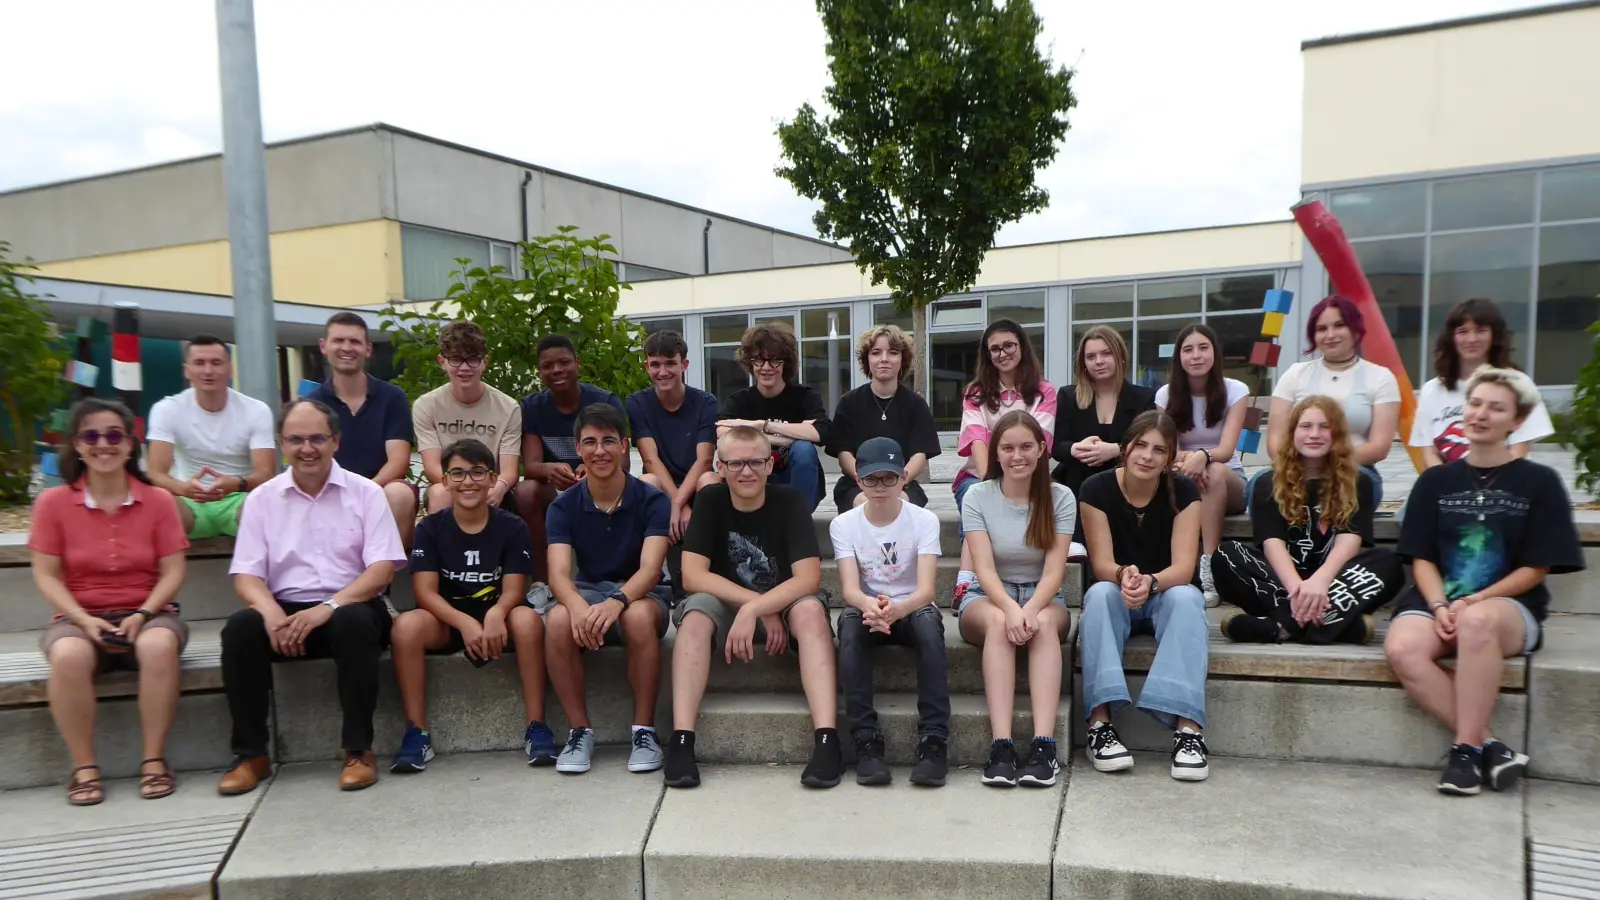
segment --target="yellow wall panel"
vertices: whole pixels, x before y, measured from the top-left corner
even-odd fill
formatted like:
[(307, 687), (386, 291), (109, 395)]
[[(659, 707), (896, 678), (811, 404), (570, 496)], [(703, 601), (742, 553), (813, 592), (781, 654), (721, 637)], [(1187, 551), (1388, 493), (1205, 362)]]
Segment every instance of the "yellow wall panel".
[(1595, 111), (1600, 91), (1600, 66), (1595, 65), (1595, 47), (1600, 38), (1600, 6), (1583, 9), (1310, 48), (1305, 51), (1301, 183), (1315, 184), (1587, 155), (1600, 153), (1600, 117)]

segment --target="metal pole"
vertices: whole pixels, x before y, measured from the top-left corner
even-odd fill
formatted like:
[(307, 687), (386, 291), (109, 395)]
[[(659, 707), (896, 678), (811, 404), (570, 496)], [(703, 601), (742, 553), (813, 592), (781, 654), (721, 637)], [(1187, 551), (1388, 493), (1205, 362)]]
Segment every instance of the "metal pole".
[(276, 409), (280, 404), (277, 371), (277, 343), (271, 279), (264, 150), (260, 110), (253, 0), (216, 0), (224, 152), (223, 171), (227, 202), (235, 317), (236, 375), (238, 390)]
[(829, 312), (827, 316), (829, 332), (827, 344), (827, 409), (833, 409), (838, 403), (840, 388), (838, 373), (838, 316), (836, 312)]

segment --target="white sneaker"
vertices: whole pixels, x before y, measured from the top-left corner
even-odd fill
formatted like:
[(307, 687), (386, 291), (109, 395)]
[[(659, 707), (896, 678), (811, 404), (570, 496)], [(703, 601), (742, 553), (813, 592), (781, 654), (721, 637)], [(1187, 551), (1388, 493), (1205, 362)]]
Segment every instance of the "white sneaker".
[(1209, 776), (1207, 757), (1207, 750), (1202, 735), (1198, 732), (1187, 730), (1174, 731), (1171, 774), (1174, 779), (1184, 781), (1203, 781)]
[(658, 771), (664, 764), (664, 753), (654, 728), (643, 728), (632, 732), (632, 747), (628, 763), (628, 771), (637, 773)]
[(1206, 608), (1214, 608), (1220, 605), (1220, 596), (1216, 590), (1212, 568), (1212, 554), (1201, 554), (1199, 562), (1199, 569), (1201, 586)]
[(1122, 742), (1114, 726), (1108, 721), (1089, 728), (1088, 741), (1085, 750), (1086, 755), (1097, 771), (1108, 773), (1131, 769), (1135, 763), (1134, 757)]
[(575, 774), (588, 772), (591, 768), (594, 742), (594, 732), (588, 728), (575, 728), (570, 731), (568, 740), (557, 758), (556, 765), (556, 772)]

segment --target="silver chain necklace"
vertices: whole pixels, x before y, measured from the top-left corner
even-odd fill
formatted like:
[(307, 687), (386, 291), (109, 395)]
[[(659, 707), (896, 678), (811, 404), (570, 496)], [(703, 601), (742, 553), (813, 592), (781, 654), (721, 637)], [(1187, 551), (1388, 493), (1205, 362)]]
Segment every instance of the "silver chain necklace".
[(886, 404), (879, 404), (879, 398), (874, 394), (872, 395), (875, 405), (878, 405), (880, 412), (880, 420), (887, 422), (887, 409), (891, 407), (893, 402), (897, 395), (897, 391), (896, 394), (891, 396)]

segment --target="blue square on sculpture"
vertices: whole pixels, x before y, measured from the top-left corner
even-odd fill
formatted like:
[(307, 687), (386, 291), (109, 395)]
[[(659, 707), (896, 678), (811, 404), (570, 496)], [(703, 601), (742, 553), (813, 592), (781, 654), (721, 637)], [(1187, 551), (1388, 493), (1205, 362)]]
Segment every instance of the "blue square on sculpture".
[(41, 473), (48, 477), (60, 477), (59, 460), (58, 454), (54, 452), (44, 452), (40, 459), (40, 465)]
[(302, 398), (306, 397), (322, 386), (318, 382), (308, 379), (301, 379), (298, 386), (298, 397)]
[(1174, 354), (1175, 348), (1175, 344), (1160, 344), (1158, 348), (1158, 357), (1162, 359), (1170, 359)]
[(1262, 309), (1267, 312), (1275, 312), (1287, 315), (1291, 311), (1293, 292), (1279, 289), (1265, 291)]
[(1242, 431), (1239, 436), (1239, 450), (1243, 453), (1255, 453), (1259, 451), (1261, 434), (1257, 431)]

